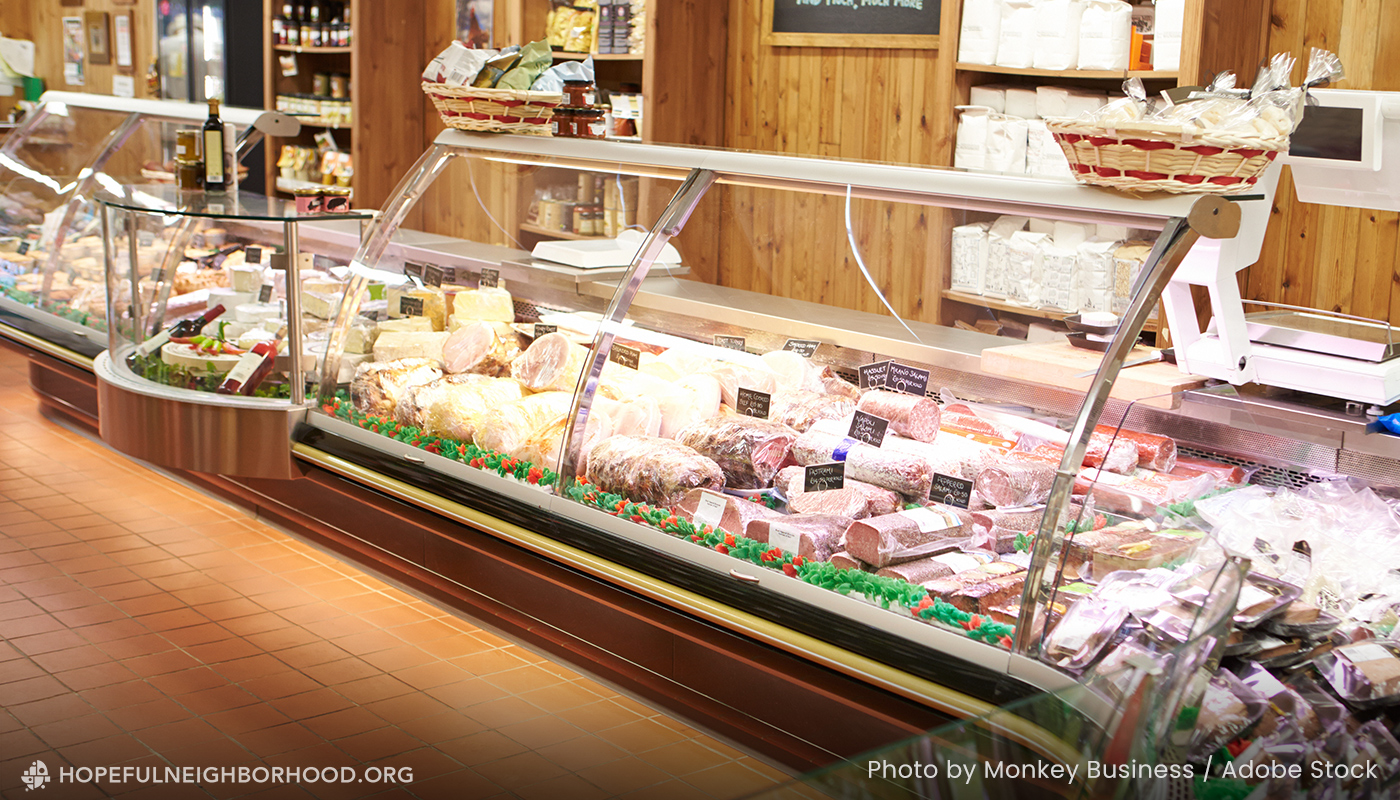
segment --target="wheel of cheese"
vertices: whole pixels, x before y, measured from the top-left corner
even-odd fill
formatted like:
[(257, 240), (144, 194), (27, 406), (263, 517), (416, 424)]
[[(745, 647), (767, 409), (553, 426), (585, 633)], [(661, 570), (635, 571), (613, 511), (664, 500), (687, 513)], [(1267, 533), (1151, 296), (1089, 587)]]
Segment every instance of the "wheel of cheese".
[(256, 292), (242, 292), (227, 288), (219, 287), (210, 289), (209, 300), (210, 305), (222, 305), (226, 308), (236, 308), (240, 305), (256, 302), (257, 296)]
[(180, 367), (192, 371), (210, 373), (225, 373), (238, 363), (240, 356), (231, 354), (209, 354), (201, 352), (191, 345), (169, 342), (163, 346), (161, 351), (162, 361), (167, 365)]
[(282, 314), (282, 303), (270, 302), (268, 303), (246, 303), (234, 307), (234, 313), (236, 321), (254, 324), (264, 322), (274, 322), (280, 319)]

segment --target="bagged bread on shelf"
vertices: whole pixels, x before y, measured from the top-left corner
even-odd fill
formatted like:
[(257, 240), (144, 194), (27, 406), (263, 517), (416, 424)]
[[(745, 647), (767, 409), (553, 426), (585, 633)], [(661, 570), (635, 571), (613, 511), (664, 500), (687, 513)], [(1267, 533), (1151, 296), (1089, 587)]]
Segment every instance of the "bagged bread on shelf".
[(1038, 176), (1067, 178), (1073, 175), (1064, 152), (1044, 122), (1040, 120), (1028, 120), (1027, 125), (1027, 173)]
[(1156, 71), (1175, 71), (1179, 69), (1185, 19), (1186, 0), (1157, 0), (1155, 6), (1153, 43), (1152, 50), (1152, 68)]
[(989, 117), (986, 153), (984, 163), (987, 170), (1009, 174), (1024, 174), (1026, 170), (1027, 130), (1026, 120), (1001, 114), (994, 114)]
[(1069, 70), (1077, 67), (1081, 24), (1084, 7), (1083, 0), (1040, 0), (1036, 5), (1036, 24), (1034, 67), (1038, 69), (1055, 70)]
[(1065, 115), (1071, 117), (1078, 117), (1094, 113), (1107, 104), (1108, 96), (1106, 92), (1081, 89), (1070, 89), (1067, 94), (1065, 108)]
[(1044, 253), (1044, 246), (1050, 242), (1050, 234), (1018, 231), (1010, 237), (1005, 278), (1006, 298), (1033, 307), (1040, 303), (1040, 284)]
[(982, 222), (959, 226), (952, 228), (950, 284), (952, 290), (981, 295), (983, 291), (983, 284), (988, 255), (988, 231), (991, 223)]
[(960, 112), (955, 144), (954, 161), (955, 168), (973, 170), (987, 169), (987, 156), (991, 126), (992, 109), (980, 106), (959, 106), (955, 108)]
[(988, 65), (995, 64), (998, 50), (1001, 19), (1001, 0), (964, 0), (962, 14), (959, 43), (958, 61), (971, 64)]
[(1130, 68), (1130, 56), (1132, 36), (1132, 6), (1121, 0), (1085, 0), (1085, 6), (1081, 20), (1080, 31), (1078, 68), (1082, 70), (1126, 70)]
[(1029, 68), (1034, 65), (1036, 46), (1036, 30), (1037, 20), (1035, 0), (1002, 0), (996, 64), (1003, 67), (1020, 68)]

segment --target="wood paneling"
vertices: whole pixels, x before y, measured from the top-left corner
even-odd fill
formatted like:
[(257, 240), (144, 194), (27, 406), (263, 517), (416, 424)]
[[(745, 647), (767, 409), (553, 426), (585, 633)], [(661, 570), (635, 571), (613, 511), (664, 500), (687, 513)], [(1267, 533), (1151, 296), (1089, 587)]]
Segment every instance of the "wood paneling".
[[(36, 46), (36, 73), (45, 80), (45, 89), (107, 94), (111, 94), (113, 76), (119, 74), (134, 74), (136, 98), (153, 96), (147, 91), (145, 73), (153, 57), (152, 48), (154, 40), (154, 2), (142, 2), (135, 5), (119, 4), (113, 0), (87, 0), (83, 6), (64, 7), (54, 0), (5, 0), (4, 5), (28, 10), (30, 17), (29, 33)], [(102, 66), (85, 61), (84, 85), (71, 87), (64, 81), (62, 42), (62, 19), (65, 15), (82, 17), (88, 11), (108, 12), (109, 18), (109, 48), (112, 54), (111, 63)], [(115, 42), (112, 32), (111, 17), (116, 13), (132, 12), (134, 27), (132, 31), (133, 68), (118, 68), (115, 64)]]

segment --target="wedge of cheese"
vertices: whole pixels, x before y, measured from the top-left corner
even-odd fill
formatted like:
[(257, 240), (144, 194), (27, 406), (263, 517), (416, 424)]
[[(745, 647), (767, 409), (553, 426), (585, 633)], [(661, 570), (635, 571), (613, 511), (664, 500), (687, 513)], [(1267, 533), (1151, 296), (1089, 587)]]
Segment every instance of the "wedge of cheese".
[(303, 290), (301, 294), (302, 309), (304, 313), (325, 320), (333, 319), (339, 311), (341, 296), (338, 294), (318, 292)]
[(390, 332), (432, 332), (434, 329), (430, 320), (424, 317), (406, 317), (402, 318), (386, 320), (378, 323), (378, 329), (381, 333)]
[(390, 332), (380, 332), (373, 346), (374, 361), (379, 362), (393, 361), (402, 358), (417, 357), (429, 359), (441, 363), (443, 347), (450, 334), (446, 332)]
[[(439, 287), (416, 288), (409, 289), (401, 288), (388, 288), (386, 295), (389, 319), (395, 319), (413, 316), (422, 316), (432, 322), (434, 331), (444, 331), (446, 324), (446, 304), (445, 295)], [(421, 303), (421, 314), (416, 312)]]
[(491, 287), (456, 292), (453, 297), (452, 316), (470, 320), (504, 322), (513, 322), (515, 318), (512, 295), (506, 290), (498, 287)]
[(345, 354), (370, 354), (375, 340), (378, 334), (378, 327), (375, 322), (358, 316), (352, 321), (348, 331), (345, 346)]

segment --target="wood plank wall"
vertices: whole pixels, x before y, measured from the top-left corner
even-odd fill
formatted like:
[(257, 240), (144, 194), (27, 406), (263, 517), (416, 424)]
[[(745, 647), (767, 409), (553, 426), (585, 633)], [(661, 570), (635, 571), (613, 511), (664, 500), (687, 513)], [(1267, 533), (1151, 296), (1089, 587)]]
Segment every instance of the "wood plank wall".
[[(21, 16), (27, 8), (30, 22), (28, 32), (36, 47), (35, 65), (37, 74), (44, 79), (46, 89), (104, 94), (111, 94), (113, 75), (130, 74), (134, 76), (136, 98), (152, 97), (147, 90), (145, 75), (153, 57), (154, 27), (154, 3), (149, 0), (132, 5), (121, 5), (113, 0), (87, 0), (83, 6), (71, 7), (60, 6), (57, 0), (5, 0), (0, 4), (8, 7), (2, 20), (14, 13)], [(83, 17), (86, 11), (101, 11), (109, 13), (109, 47), (112, 54), (111, 63), (104, 65), (93, 64), (89, 59), (85, 64), (84, 86), (70, 86), (64, 81), (62, 43), (62, 17), (67, 16)], [(112, 31), (112, 16), (118, 13), (132, 12), (133, 17), (133, 68), (119, 70), (115, 65), (115, 43)]]

